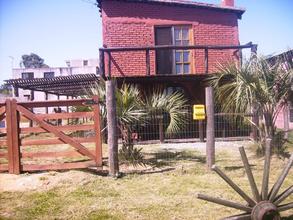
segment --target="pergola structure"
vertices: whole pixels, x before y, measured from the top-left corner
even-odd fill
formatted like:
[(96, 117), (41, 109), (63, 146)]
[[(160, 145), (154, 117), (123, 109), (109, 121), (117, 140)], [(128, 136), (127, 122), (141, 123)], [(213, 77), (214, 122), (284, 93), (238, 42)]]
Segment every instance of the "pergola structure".
[(95, 74), (75, 74), (77, 75), (61, 76), (50, 78), (45, 78), (23, 79), (12, 79), (6, 80), (6, 84), (13, 86), (14, 90), (14, 94), (17, 98), (19, 95), (18, 89), (31, 90), (31, 99), (34, 100), (34, 91), (43, 92), (47, 95), (52, 94), (59, 96), (69, 96), (74, 97), (86, 94), (86, 90), (92, 87), (95, 83), (99, 81), (99, 76)]

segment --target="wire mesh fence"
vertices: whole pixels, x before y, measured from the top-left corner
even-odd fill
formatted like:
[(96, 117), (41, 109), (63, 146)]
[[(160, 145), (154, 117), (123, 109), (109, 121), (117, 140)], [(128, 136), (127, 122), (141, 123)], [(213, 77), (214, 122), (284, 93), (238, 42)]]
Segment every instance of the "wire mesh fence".
[[(182, 108), (183, 115), (180, 125), (178, 129), (170, 129), (170, 125), (171, 117), (167, 112), (159, 111), (158, 110), (146, 115), (140, 121), (136, 122), (133, 128), (132, 135), (136, 142), (149, 142), (156, 141), (167, 142), (178, 141), (182, 142), (187, 141), (194, 141), (199, 140), (206, 137), (206, 120), (198, 121), (200, 120), (193, 120), (192, 107)], [(251, 117), (248, 115), (241, 115), (221, 113), (215, 113), (215, 137), (219, 140), (235, 140), (246, 139), (250, 136), (251, 130), (251, 126), (248, 120)]]

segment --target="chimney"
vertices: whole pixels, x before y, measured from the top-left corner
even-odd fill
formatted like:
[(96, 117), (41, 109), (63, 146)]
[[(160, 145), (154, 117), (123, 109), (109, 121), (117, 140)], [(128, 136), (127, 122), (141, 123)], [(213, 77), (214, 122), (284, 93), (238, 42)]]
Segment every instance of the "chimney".
[(227, 6), (230, 7), (234, 7), (234, 0), (221, 0), (221, 6), (225, 6), (223, 7)]

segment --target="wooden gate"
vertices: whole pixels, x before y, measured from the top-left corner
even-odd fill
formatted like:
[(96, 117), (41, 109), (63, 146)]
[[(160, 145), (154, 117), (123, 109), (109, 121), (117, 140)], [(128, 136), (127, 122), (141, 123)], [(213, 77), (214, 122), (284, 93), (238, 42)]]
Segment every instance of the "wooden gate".
[[(33, 102), (18, 102), (14, 99), (7, 99), (5, 103), (0, 103), (0, 122), (6, 122), (4, 127), (0, 128), (0, 171), (9, 171), (9, 173), (19, 174), (24, 171), (59, 170), (95, 167), (102, 168), (102, 148), (100, 130), (100, 112), (97, 96), (92, 99), (80, 99)], [(44, 112), (48, 112), (48, 108), (54, 108), (55, 112), (52, 113), (34, 113), (34, 110), (41, 110)], [(78, 106), (89, 106), (87, 111), (78, 111)], [(67, 148), (73, 148), (73, 151)], [(53, 163), (49, 161), (54, 159)], [(83, 137), (76, 137), (81, 135)]]

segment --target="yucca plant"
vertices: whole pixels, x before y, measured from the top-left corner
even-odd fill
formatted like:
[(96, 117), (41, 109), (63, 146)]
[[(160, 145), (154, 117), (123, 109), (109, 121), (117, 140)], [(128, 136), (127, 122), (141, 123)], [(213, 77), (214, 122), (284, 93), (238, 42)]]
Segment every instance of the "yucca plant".
[[(119, 152), (121, 157), (124, 161), (127, 157), (131, 161), (135, 161), (136, 164), (142, 164), (143, 158), (141, 150), (133, 147), (133, 140), (132, 135), (135, 125), (140, 124), (152, 123), (147, 116), (160, 112), (159, 118), (163, 118), (163, 114), (167, 114), (171, 120), (166, 129), (167, 134), (178, 132), (184, 125), (187, 112), (184, 110), (187, 106), (187, 101), (183, 94), (179, 92), (172, 93), (168, 93), (163, 89), (154, 89), (150, 94), (145, 94), (138, 89), (136, 85), (123, 84), (120, 89), (116, 89), (116, 97), (117, 125), (122, 137), (122, 148)], [(100, 82), (91, 87), (87, 92), (89, 98), (93, 95), (98, 95), (101, 102), (102, 117), (106, 118), (105, 97), (105, 85), (103, 81)]]
[[(275, 125), (277, 116), (283, 107), (288, 101), (290, 97), (293, 75), (292, 69), (285, 69), (282, 61), (275, 61), (274, 63), (270, 63), (263, 57), (253, 55), (251, 59), (247, 61), (241, 66), (237, 63), (231, 63), (227, 65), (220, 65), (218, 74), (215, 74), (209, 78), (209, 82), (215, 89), (215, 96), (218, 104), (219, 102), (224, 112), (239, 113), (250, 113), (254, 107), (261, 116), (264, 126), (265, 138), (270, 137), (272, 140), (276, 132)], [(258, 129), (262, 129), (259, 126)]]

